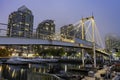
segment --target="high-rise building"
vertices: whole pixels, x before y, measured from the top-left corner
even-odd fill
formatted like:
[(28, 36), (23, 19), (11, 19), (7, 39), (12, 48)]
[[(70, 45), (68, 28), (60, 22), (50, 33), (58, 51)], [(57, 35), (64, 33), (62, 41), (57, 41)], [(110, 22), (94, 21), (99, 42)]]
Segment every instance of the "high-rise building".
[(46, 39), (52, 39), (55, 33), (55, 24), (53, 20), (45, 20), (39, 24), (36, 30), (36, 32), (37, 38)]
[(74, 28), (75, 27), (71, 24), (67, 25), (65, 25), (59, 29), (62, 31), (60, 33), (62, 38), (70, 39), (74, 39), (73, 38), (75, 34), (75, 31), (73, 30)]
[(105, 38), (105, 42), (106, 48), (110, 53), (112, 50), (120, 50), (120, 37), (113, 34), (109, 35), (108, 34)]
[(9, 15), (8, 24), (8, 30), (7, 35), (11, 37), (28, 37), (28, 38), (32, 36), (33, 28), (33, 15), (31, 11), (32, 10), (30, 10), (25, 6), (21, 6), (23, 7), (18, 8), (18, 10), (13, 12)]
[(70, 25), (64, 25), (64, 26), (60, 28), (60, 32), (62, 39), (72, 39), (77, 38), (81, 39), (81, 28), (80, 28), (76, 30), (73, 28), (76, 27), (72, 24), (68, 24)]
[[(33, 29), (33, 18), (34, 18), (32, 13), (31, 10), (30, 10), (25, 6), (21, 6), (23, 7), (18, 8), (18, 10), (13, 12), (9, 15), (8, 24), (7, 36), (12, 37), (23, 37), (28, 38), (32, 37)], [(8, 46), (8, 48), (12, 48), (17, 51), (18, 54), (19, 52), (19, 55), (23, 55), (20, 53), (26, 53), (24, 54), (28, 53), (28, 50), (30, 50), (31, 46), (27, 45), (29, 46), (20, 45), (22, 46), (14, 45), (15, 46), (10, 45), (12, 46)]]

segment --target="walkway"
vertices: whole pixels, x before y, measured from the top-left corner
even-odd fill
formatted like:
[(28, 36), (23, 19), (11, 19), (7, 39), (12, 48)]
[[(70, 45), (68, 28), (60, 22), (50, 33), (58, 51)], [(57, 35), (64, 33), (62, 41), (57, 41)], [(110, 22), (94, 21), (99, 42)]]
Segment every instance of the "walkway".
[(97, 80), (105, 80), (101, 77), (101, 74), (104, 74), (109, 67), (106, 67), (102, 69), (97, 71), (94, 76), (94, 77), (91, 77), (87, 76), (83, 79), (81, 80), (96, 80), (95, 78), (96, 76), (98, 79)]

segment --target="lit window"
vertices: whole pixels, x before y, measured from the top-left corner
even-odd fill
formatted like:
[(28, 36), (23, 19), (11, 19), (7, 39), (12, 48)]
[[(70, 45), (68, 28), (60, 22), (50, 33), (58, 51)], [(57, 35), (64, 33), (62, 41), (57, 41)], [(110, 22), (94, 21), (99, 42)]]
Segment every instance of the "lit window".
[(28, 22), (27, 24), (26, 22), (25, 25), (29, 26)]
[(18, 22), (21, 24), (22, 24), (22, 22)]
[(49, 26), (51, 24), (48, 23), (44, 23)]
[(46, 27), (46, 30), (48, 30), (48, 27)]
[(22, 35), (22, 31), (20, 31), (18, 33), (20, 37)]
[(13, 26), (16, 26), (16, 24), (13, 24)]
[(23, 15), (21, 12), (20, 15)]
[(29, 31), (28, 28), (25, 28), (25, 31)]
[(51, 27), (52, 32), (53, 31), (53, 27)]

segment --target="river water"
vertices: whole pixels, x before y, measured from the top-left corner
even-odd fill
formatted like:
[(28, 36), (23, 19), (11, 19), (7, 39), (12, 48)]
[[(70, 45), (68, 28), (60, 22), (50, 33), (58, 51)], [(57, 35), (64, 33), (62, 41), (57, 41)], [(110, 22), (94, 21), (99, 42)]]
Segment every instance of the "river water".
[[(80, 69), (80, 65), (78, 64), (71, 64), (57, 63), (49, 63), (45, 64), (47, 63), (43, 63), (41, 64), (36, 64), (22, 65), (12, 65), (8, 64), (10, 65), (6, 64), (1, 64), (0, 67), (0, 77), (7, 80), (27, 80), (28, 76), (27, 73), (31, 71), (32, 72), (47, 73), (53, 73), (58, 71), (62, 71), (61, 70), (65, 72), (68, 72), (68, 69), (74, 69), (72, 68), (76, 69)], [(58, 70), (54, 71), (50, 69), (54, 68), (57, 67), (57, 69)]]

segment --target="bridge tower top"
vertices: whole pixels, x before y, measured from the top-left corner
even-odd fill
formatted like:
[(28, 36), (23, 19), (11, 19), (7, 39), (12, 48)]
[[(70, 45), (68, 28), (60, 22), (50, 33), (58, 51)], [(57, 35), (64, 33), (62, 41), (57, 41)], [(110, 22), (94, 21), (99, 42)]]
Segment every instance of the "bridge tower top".
[(75, 28), (73, 29), (77, 31), (81, 28), (81, 35), (82, 39), (90, 42), (95, 42), (95, 45), (99, 48), (103, 49), (104, 47), (104, 45), (101, 37), (98, 29), (96, 24), (94, 16), (89, 16), (91, 17), (86, 17), (81, 19), (78, 23), (74, 24)]

